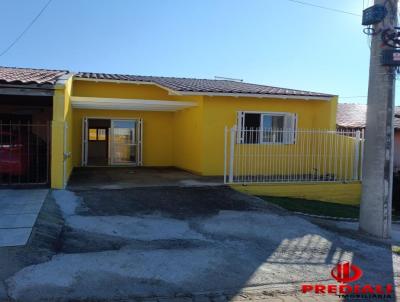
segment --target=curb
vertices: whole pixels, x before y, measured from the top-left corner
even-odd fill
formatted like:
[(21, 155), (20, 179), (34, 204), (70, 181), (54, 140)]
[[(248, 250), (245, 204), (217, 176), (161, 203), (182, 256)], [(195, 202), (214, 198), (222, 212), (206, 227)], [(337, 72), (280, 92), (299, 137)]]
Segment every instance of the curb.
[[(314, 218), (324, 219), (329, 220), (339, 221), (350, 222), (358, 222), (359, 220), (358, 218), (354, 218), (336, 217), (331, 216), (317, 215), (311, 214), (295, 211), (289, 211), (294, 214), (299, 215)], [(397, 221), (392, 221), (392, 224), (399, 224), (400, 226), (400, 221), (396, 220)]]

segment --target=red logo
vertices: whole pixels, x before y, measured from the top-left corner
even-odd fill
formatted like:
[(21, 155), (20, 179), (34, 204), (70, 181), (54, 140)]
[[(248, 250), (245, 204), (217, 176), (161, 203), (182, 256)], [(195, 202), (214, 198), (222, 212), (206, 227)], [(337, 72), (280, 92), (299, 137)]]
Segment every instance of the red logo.
[(346, 284), (358, 280), (362, 277), (363, 273), (362, 269), (355, 265), (347, 261), (337, 264), (331, 271), (331, 275), (335, 280), (342, 284), (323, 284), (319, 283), (315, 284), (302, 284), (301, 288), (302, 294), (311, 293), (323, 295), (336, 295), (342, 297), (357, 298), (363, 298), (367, 299), (374, 298), (387, 299), (392, 298), (393, 288), (393, 284), (385, 284), (387, 285), (377, 284), (372, 285), (368, 283), (364, 284)]
[(360, 279), (363, 274), (363, 271), (357, 266), (346, 261), (338, 264), (333, 268), (331, 272), (331, 276), (338, 282), (345, 283), (352, 282), (357, 280)]

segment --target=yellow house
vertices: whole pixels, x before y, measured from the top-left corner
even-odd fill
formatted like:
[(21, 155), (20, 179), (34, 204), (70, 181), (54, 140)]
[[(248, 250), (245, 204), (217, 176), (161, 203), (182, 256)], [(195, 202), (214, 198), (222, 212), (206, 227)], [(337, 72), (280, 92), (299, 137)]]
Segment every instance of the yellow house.
[[(49, 179), (52, 188), (65, 188), (74, 167), (91, 166), (115, 166), (176, 167), (200, 175), (225, 177), (226, 182), (242, 178), (238, 183), (243, 185), (247, 176), (252, 173), (251, 180), (260, 178), (257, 189), (270, 185), (267, 193), (276, 194), (285, 191), (289, 197), (299, 191), (297, 187), (319, 182), (322, 178), (332, 185), (338, 186), (337, 177), (358, 182), (354, 175), (359, 173), (358, 165), (354, 170), (355, 159), (351, 156), (351, 164), (338, 168), (338, 164), (333, 163), (333, 158), (339, 162), (338, 154), (333, 151), (333, 142), (340, 144), (338, 151), (346, 149), (346, 156), (360, 151), (353, 146), (351, 137), (335, 133), (337, 96), (326, 94), (267, 86), (226, 79), (200, 79), (142, 76), (95, 73), (64, 73), (54, 75), (52, 90), (52, 104)], [(41, 75), (41, 71), (29, 69), (17, 69), (1, 68), (0, 80), (12, 71), (13, 78), (6, 83), (14, 83), (31, 71), (34, 84), (38, 85), (37, 80)], [(306, 158), (299, 158), (306, 150), (300, 148), (318, 144), (321, 150), (320, 159), (306, 164)], [(281, 182), (272, 188), (268, 177), (278, 174), (280, 180), (292, 177), (294, 184), (289, 187)], [(273, 163), (265, 163), (266, 156), (274, 163), (278, 157), (289, 159), (283, 168), (267, 167)], [(244, 164), (238, 160), (255, 155), (256, 160)], [(326, 189), (320, 184), (312, 189), (319, 194)], [(357, 196), (344, 197), (344, 202), (354, 202)], [(320, 176), (307, 179), (313, 173)], [(337, 187), (331, 187), (333, 192), (338, 192)], [(331, 149), (329, 159), (327, 148)], [(311, 132), (299, 131), (304, 128)], [(44, 70), (45, 74), (52, 71)]]

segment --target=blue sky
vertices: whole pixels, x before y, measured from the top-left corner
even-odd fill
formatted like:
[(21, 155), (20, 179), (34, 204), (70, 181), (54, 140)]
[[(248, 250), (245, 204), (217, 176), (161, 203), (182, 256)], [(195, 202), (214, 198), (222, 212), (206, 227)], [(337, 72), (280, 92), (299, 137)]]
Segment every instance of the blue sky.
[[(53, 0), (49, 7), (20, 41), (6, 54), (0, 58), (0, 65), (9, 66), (66, 69), (74, 71), (82, 71), (207, 78), (218, 76), (239, 78), (249, 82), (338, 94), (342, 97), (367, 95), (369, 52), (367, 37), (363, 34), (360, 17), (338, 13), (301, 5), (285, 0), (147, 0)], [(44, 5), (48, 0), (2, 0), (0, 4), (0, 52), (12, 42)], [(312, 3), (361, 14), (364, 0), (306, 0)], [(341, 102), (366, 102), (366, 98), (341, 98)]]

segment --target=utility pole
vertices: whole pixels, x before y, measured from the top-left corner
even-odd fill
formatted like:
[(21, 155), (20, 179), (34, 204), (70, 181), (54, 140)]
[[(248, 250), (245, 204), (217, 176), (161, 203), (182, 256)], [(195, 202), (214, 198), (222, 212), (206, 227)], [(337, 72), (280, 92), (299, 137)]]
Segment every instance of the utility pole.
[(360, 215), (359, 230), (379, 238), (390, 238), (391, 232), (393, 165), (393, 123), (396, 71), (394, 66), (383, 66), (381, 62), (382, 51), (386, 49), (395, 49), (383, 43), (382, 34), (387, 28), (393, 30), (397, 25), (397, 8), (398, 0), (375, 0), (375, 5), (384, 5), (387, 13), (382, 21), (372, 26), (372, 34), (369, 79), (366, 134), (365, 139), (362, 191), (362, 197), (360, 209)]

